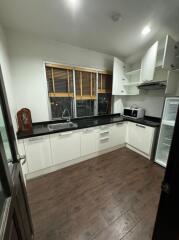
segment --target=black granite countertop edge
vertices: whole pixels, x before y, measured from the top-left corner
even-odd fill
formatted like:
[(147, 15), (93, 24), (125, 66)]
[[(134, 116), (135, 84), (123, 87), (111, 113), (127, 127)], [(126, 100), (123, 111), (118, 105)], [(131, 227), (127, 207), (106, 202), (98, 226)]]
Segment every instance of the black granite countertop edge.
[[(105, 114), (101, 115), (89, 116), (83, 117), (71, 118), (71, 121), (73, 122), (76, 121), (74, 122), (78, 121), (87, 120), (106, 118), (115, 117), (121, 117), (121, 114), (119, 113), (115, 113), (113, 114)], [(46, 125), (51, 124), (53, 124), (62, 122), (66, 122), (66, 120), (63, 120), (59, 118), (60, 119), (49, 120), (51, 121), (35, 122), (31, 124), (34, 126), (40, 125), (44, 124), (42, 125), (48, 124)]]
[(119, 114), (112, 114), (110, 115), (106, 115), (90, 117), (71, 119), (74, 122), (78, 123), (78, 127), (77, 128), (63, 129), (51, 131), (49, 131), (48, 126), (48, 124), (53, 123), (64, 122), (64, 120), (50, 121), (43, 122), (33, 123), (33, 133), (29, 134), (21, 133), (17, 133), (17, 137), (20, 141), (20, 139), (25, 139), (29, 138), (36, 137), (58, 133), (77, 130), (105, 125), (111, 124), (119, 122), (123, 122), (128, 121), (152, 127), (159, 127), (161, 119), (159, 118), (146, 116), (144, 119), (136, 119), (128, 118), (124, 117)]

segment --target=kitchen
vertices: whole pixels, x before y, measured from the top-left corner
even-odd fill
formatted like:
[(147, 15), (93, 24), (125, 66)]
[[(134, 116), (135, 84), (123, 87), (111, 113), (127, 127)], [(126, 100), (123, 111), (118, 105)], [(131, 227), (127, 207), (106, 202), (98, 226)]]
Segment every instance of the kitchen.
[[(17, 145), (18, 158), (21, 163), (24, 181), (27, 190), (35, 233), (36, 239), (114, 239), (135, 239), (135, 234), (147, 240), (152, 238), (153, 231), (161, 189), (162, 180), (169, 156), (179, 101), (179, 62), (178, 39), (176, 31), (169, 30), (156, 33), (157, 27), (149, 21), (144, 21), (142, 16), (135, 23), (141, 31), (129, 31), (132, 22), (125, 18), (125, 13), (111, 10), (109, 15), (101, 16), (106, 24), (106, 28), (111, 28), (114, 36), (118, 28), (125, 32), (122, 25), (126, 22), (127, 33), (120, 46), (113, 51), (113, 47), (105, 50), (108, 45), (106, 38), (99, 44), (96, 38), (88, 35), (91, 31), (82, 29), (87, 26), (86, 18), (82, 15), (84, 21), (81, 31), (75, 24), (75, 19), (81, 23), (76, 14), (80, 9), (69, 0), (69, 7), (60, 1), (61, 11), (61, 19), (65, 22), (67, 18), (63, 11), (69, 16), (69, 30), (60, 28), (64, 35), (64, 40), (59, 31), (57, 21), (59, 14), (56, 8), (50, 9), (50, 16), (54, 15), (53, 19), (45, 19), (43, 15), (49, 9), (46, 2), (41, 13), (41, 0), (36, 6), (28, 3), (30, 12), (23, 24), (18, 17), (18, 10), (12, 11), (13, 7), (2, 1), (2, 26), (0, 30), (0, 64)], [(8, 138), (4, 132), (6, 124), (4, 119), (0, 124), (1, 133), (7, 159), (11, 162), (12, 156), (9, 152)], [(86, 207), (89, 215), (89, 223), (86, 218), (81, 228), (71, 228), (71, 221), (75, 224), (77, 216), (83, 220)], [(59, 225), (49, 226), (50, 222), (46, 220), (47, 216), (58, 219)], [(121, 7), (134, 18), (134, 13), (128, 10), (128, 4), (123, 3)], [(136, 36), (133, 49), (129, 40), (133, 32)], [(89, 12), (91, 24), (100, 21), (97, 15), (92, 21), (92, 12)], [(14, 6), (21, 4), (25, 10), (28, 5), (17, 0)], [(68, 203), (68, 198), (76, 196), (78, 191), (78, 199)], [(73, 26), (80, 33), (78, 37), (72, 30)], [(119, 9), (120, 3), (114, 3), (113, 9)], [(125, 229), (125, 217), (131, 219)], [(105, 12), (112, 8), (105, 2)], [(145, 213), (145, 204), (154, 199), (146, 208), (149, 212)], [(86, 206), (94, 204), (94, 209), (90, 211)], [(95, 193), (97, 198), (91, 200), (91, 195)], [(67, 41), (67, 37), (70, 32), (71, 42)], [(35, 14), (33, 19), (34, 7), (39, 14)], [(141, 208), (142, 213), (133, 214)], [(165, 6), (166, 10), (170, 4), (166, 1)], [(97, 227), (95, 228), (92, 222), (93, 217)], [(46, 210), (48, 202), (52, 208)], [(117, 230), (109, 229), (116, 225)], [(134, 211), (132, 204), (138, 206)], [(26, 18), (23, 12), (20, 18)], [(69, 204), (73, 211), (69, 213)], [(116, 42), (110, 38), (115, 47)], [(135, 7), (135, 17), (138, 12)], [(11, 19), (6, 18), (11, 13)], [(49, 231), (54, 237), (50, 238)], [(101, 8), (102, 3), (96, 5)], [(142, 227), (144, 223), (149, 227)], [(134, 234), (130, 233), (134, 227)], [(52, 214), (55, 208), (57, 213)], [(107, 201), (100, 200), (104, 197)], [(142, 217), (147, 218), (142, 222)], [(79, 189), (74, 191), (72, 187)], [(41, 224), (37, 223), (40, 218)], [(56, 29), (56, 33), (51, 29)], [(127, 206), (122, 204), (126, 202)]]
[[(154, 160), (155, 156), (157, 137), (159, 129), (164, 100), (164, 97), (171, 96), (177, 96), (179, 72), (170, 66), (177, 65), (177, 60), (175, 46), (177, 43), (168, 35), (161, 40), (162, 44), (165, 48), (161, 51), (161, 47), (157, 46), (155, 42), (144, 55), (141, 62), (141, 69), (133, 69), (126, 72), (127, 67), (122, 61), (115, 57), (113, 65), (113, 77), (102, 70), (63, 65), (54, 63), (45, 63), (46, 75), (46, 80), (48, 88), (50, 113), (53, 121), (45, 121), (33, 124), (33, 133), (27, 134), (20, 131), (17, 136), (21, 155), (26, 155), (28, 161), (23, 167), (27, 178), (36, 177), (45, 173), (56, 170), (95, 156), (114, 150), (116, 147), (125, 146), (141, 154), (150, 160)], [(146, 109), (139, 107), (144, 104), (139, 100), (143, 95), (148, 98), (151, 106), (147, 107), (147, 111), (159, 111), (154, 115), (147, 116)], [(113, 98), (114, 106), (106, 108), (103, 113), (98, 112), (99, 100), (102, 94), (106, 100), (102, 103), (109, 105)], [(128, 96), (136, 98), (140, 105), (136, 105), (136, 102), (128, 103)], [(82, 104), (81, 109), (88, 109), (86, 113), (77, 106), (80, 101)], [(69, 121), (72, 125), (62, 126), (64, 121)], [(178, 109), (174, 109), (174, 120)], [(156, 109), (152, 104), (156, 104), (160, 106)], [(37, 163), (35, 156), (38, 156), (39, 162)], [(155, 98), (160, 101), (152, 100), (150, 99)], [(60, 125), (58, 118), (62, 119)], [(64, 156), (59, 160), (59, 155)], [(121, 105), (127, 104), (126, 108)], [(40, 156), (38, 150), (41, 149)], [(63, 145), (62, 149), (58, 147)], [(70, 147), (70, 152), (67, 151)]]

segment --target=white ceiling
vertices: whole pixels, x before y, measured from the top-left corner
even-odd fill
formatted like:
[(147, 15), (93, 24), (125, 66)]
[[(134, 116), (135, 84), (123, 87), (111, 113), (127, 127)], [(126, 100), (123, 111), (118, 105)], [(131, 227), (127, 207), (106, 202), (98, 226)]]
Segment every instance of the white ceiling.
[[(0, 23), (7, 28), (27, 33), (39, 35), (46, 38), (68, 43), (78, 46), (126, 58), (145, 48), (161, 34), (168, 33), (179, 41), (179, 0), (79, 0), (79, 8), (74, 9), (68, 4), (68, 0), (0, 0)], [(147, 24), (151, 24), (152, 32), (146, 37), (142, 37), (141, 32), (142, 28)], [(121, 20), (117, 22), (113, 22), (110, 17), (114, 11), (120, 12), (122, 16)]]

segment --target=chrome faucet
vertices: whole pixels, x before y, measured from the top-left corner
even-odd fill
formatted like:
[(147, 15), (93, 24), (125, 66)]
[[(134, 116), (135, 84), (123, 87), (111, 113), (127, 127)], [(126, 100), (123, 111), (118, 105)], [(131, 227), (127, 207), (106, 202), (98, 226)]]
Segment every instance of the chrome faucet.
[[(60, 118), (64, 119), (68, 120), (66, 121), (69, 122), (71, 121), (71, 116), (69, 111), (66, 107), (62, 113), (62, 117)], [(65, 116), (66, 112), (68, 115), (69, 116)]]

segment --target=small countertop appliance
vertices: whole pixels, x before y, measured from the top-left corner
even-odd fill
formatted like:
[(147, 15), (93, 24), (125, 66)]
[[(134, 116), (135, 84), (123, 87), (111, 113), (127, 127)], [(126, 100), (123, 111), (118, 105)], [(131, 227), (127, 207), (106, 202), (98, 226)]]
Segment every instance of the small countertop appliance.
[(124, 108), (124, 114), (122, 114), (126, 117), (134, 118), (137, 119), (144, 118), (145, 114), (145, 109), (140, 107), (127, 107), (129, 108)]

